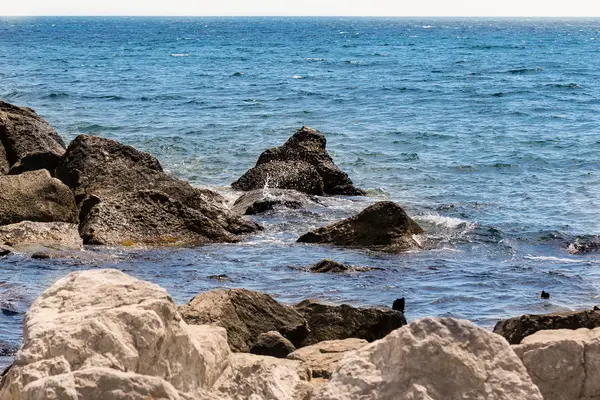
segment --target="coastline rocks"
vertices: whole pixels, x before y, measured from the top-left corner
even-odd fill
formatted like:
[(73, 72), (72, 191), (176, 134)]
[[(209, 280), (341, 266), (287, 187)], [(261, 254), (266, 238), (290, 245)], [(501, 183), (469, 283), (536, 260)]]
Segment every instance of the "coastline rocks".
[(527, 314), (522, 316), (499, 321), (494, 327), (493, 332), (502, 336), (511, 344), (519, 344), (526, 337), (542, 330), (573, 329), (586, 328), (591, 329), (600, 327), (600, 311), (590, 310), (572, 311), (568, 312), (534, 315)]
[(248, 352), (260, 334), (271, 331), (277, 331), (297, 347), (307, 336), (309, 329), (305, 319), (293, 307), (281, 304), (276, 301), (269, 295), (244, 289), (218, 289), (197, 295), (188, 303), (179, 307), (179, 311), (185, 321), (189, 324), (210, 324), (224, 327), (227, 331), (229, 345), (234, 352)]
[[(367, 194), (362, 190), (354, 187), (347, 174), (339, 169), (334, 163), (331, 157), (326, 150), (326, 140), (324, 135), (320, 132), (312, 128), (304, 126), (288, 139), (284, 145), (266, 150), (260, 155), (255, 168), (275, 162), (300, 162), (307, 163), (313, 166), (322, 179), (324, 193), (331, 195), (347, 195), (355, 196)], [(292, 167), (290, 173), (300, 176), (294, 177), (293, 175), (288, 179), (303, 179), (302, 175), (294, 172)], [(234, 185), (240, 187), (239, 179)], [(313, 176), (311, 172), (311, 181)]]
[(231, 185), (233, 189), (245, 191), (256, 190), (267, 188), (273, 188), (294, 190), (313, 195), (322, 195), (324, 192), (323, 180), (316, 168), (307, 162), (299, 161), (275, 161), (258, 165), (249, 170), (235, 182)]
[(0, 100), (0, 147), (4, 148), (0, 152), (0, 172), (8, 173), (7, 166), (15, 168), (10, 173), (19, 173), (32, 170), (46, 169), (52, 172), (65, 151), (65, 145), (62, 139), (50, 125), (30, 108), (19, 107)]
[(68, 249), (80, 249), (83, 245), (82, 239), (79, 235), (77, 225), (75, 224), (60, 222), (49, 222), (45, 223), (41, 222), (23, 221), (15, 224), (0, 226), (0, 242), (17, 250), (25, 250), (25, 251), (46, 247)]
[(569, 244), (567, 251), (571, 254), (582, 254), (591, 253), (595, 252), (600, 251), (600, 236), (589, 236), (585, 237), (580, 237), (576, 238), (573, 242)]
[(382, 338), (394, 330), (407, 324), (403, 313), (386, 308), (357, 308), (343, 304), (338, 306), (325, 304), (310, 299), (297, 304), (294, 308), (307, 320), (310, 331), (297, 347), (302, 347), (329, 340), (341, 340), (349, 338), (356, 338), (372, 341)]
[(468, 322), (447, 318), (440, 319), (424, 318), (393, 332), (384, 338), (347, 355), (330, 379), (312, 399), (317, 400), (343, 400), (376, 398), (380, 400), (413, 399), (442, 399), (446, 400), (479, 399), (510, 400), (518, 399), (543, 400), (538, 388), (534, 385), (522, 363), (505, 340)]
[(308, 269), (312, 272), (319, 273), (325, 273), (330, 272), (337, 273), (341, 273), (349, 271), (351, 267), (336, 261), (327, 259), (324, 259), (315, 264)]
[(600, 398), (600, 327), (592, 330), (583, 328), (575, 330), (556, 330), (540, 331), (523, 339), (522, 344), (513, 347), (514, 351), (521, 359), (528, 371), (533, 381), (539, 388), (545, 400), (588, 400)]
[(270, 331), (265, 333), (261, 333), (250, 349), (251, 354), (270, 356), (278, 358), (286, 358), (286, 356), (296, 350), (296, 349), (292, 343), (281, 335), (278, 331)]
[(295, 209), (305, 208), (309, 205), (315, 205), (319, 203), (312, 198), (295, 190), (277, 189), (258, 189), (247, 192), (237, 199), (232, 207), (232, 211), (241, 215), (254, 215), (280, 208)]
[(300, 361), (310, 369), (312, 378), (318, 378), (329, 379), (335, 369), (339, 366), (340, 362), (347, 353), (361, 348), (369, 343), (363, 339), (348, 338), (350, 339), (325, 341), (304, 347), (293, 352), (287, 356), (288, 359)]
[(422, 228), (408, 216), (400, 206), (390, 201), (383, 201), (371, 205), (357, 215), (328, 226), (322, 227), (301, 236), (297, 242), (310, 243), (324, 243), (348, 247), (370, 248), (390, 252), (399, 252), (421, 248), (412, 235), (424, 233)]
[(0, 220), (0, 225), (14, 224), (25, 220), (39, 222), (62, 222), (77, 223), (77, 211), (73, 194), (70, 189), (57, 179), (51, 177), (48, 171), (44, 169), (24, 173), (19, 175), (0, 175)]

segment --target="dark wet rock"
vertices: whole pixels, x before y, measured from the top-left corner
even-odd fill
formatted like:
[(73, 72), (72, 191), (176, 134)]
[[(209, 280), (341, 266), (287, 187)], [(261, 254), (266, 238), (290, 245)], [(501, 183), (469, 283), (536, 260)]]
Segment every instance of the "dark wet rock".
[(295, 209), (301, 209), (311, 205), (319, 204), (316, 198), (294, 190), (278, 189), (256, 189), (248, 192), (238, 198), (231, 209), (236, 213), (243, 215), (251, 215), (258, 214), (280, 208)]
[(9, 246), (0, 244), (0, 257), (6, 256), (12, 253), (13, 251), (13, 249)]
[(189, 183), (171, 177), (164, 173), (158, 160), (149, 154), (112, 140), (80, 134), (70, 145), (63, 159), (56, 169), (56, 176), (74, 191), (80, 208), (79, 216), (81, 220), (80, 231), (86, 244), (123, 244), (140, 245), (199, 244), (213, 242), (234, 242), (238, 240), (237, 235), (253, 232), (260, 229), (257, 224), (226, 209), (223, 197), (213, 191), (191, 187)]
[(328, 226), (322, 227), (301, 236), (297, 242), (312, 243), (322, 243), (340, 246), (366, 248), (392, 252), (398, 252), (421, 248), (419, 244), (412, 235), (423, 233), (423, 229), (407, 215), (401, 207), (391, 201), (383, 201), (370, 206), (357, 215)]
[(266, 294), (245, 289), (218, 289), (197, 295), (189, 303), (179, 307), (179, 311), (185, 321), (189, 324), (201, 325), (206, 324), (224, 327), (227, 331), (228, 341), (232, 350), (238, 352), (248, 352), (260, 334), (271, 331), (277, 331), (296, 346), (305, 339), (309, 331), (306, 321), (294, 307), (281, 304)]
[(252, 168), (231, 185), (233, 189), (246, 191), (262, 189), (266, 187), (271, 188), (295, 190), (301, 192), (313, 195), (322, 195), (324, 192), (323, 180), (315, 167), (308, 163), (303, 161), (273, 161), (273, 162), (262, 164)]
[(50, 222), (67, 222), (76, 223), (78, 219), (73, 192), (59, 180), (51, 177), (47, 170), (29, 171), (19, 175), (0, 175), (0, 225), (14, 224), (23, 221)]
[(405, 312), (405, 298), (403, 297), (395, 300), (394, 301), (392, 307), (393, 310), (399, 311), (403, 313)]
[(548, 299), (550, 298), (550, 294), (548, 292), (542, 291), (540, 297), (540, 298), (544, 299)]
[(568, 245), (568, 252), (572, 254), (580, 254), (591, 253), (600, 251), (600, 236), (588, 236), (586, 237), (580, 237), (576, 238), (573, 242)]
[(580, 311), (557, 313), (534, 315), (526, 315), (499, 321), (495, 326), (493, 332), (502, 336), (511, 344), (520, 344), (524, 338), (540, 330), (573, 329), (585, 328), (592, 329), (600, 327), (600, 311), (586, 310)]
[(600, 311), (600, 307), (596, 306), (594, 306), (593, 309), (595, 311)]
[(306, 320), (310, 329), (308, 336), (297, 347), (301, 347), (327, 340), (340, 340), (350, 338), (357, 338), (372, 341), (380, 339), (399, 327), (406, 325), (406, 320), (403, 313), (387, 308), (357, 308), (347, 305), (328, 305), (309, 299), (298, 304), (294, 307)]
[(43, 168), (53, 172), (58, 161), (65, 151), (65, 145), (62, 139), (50, 125), (30, 108), (20, 107), (0, 101), (0, 143), (3, 149), (0, 153), (0, 171), (7, 171), (6, 164), (14, 168), (11, 172), (18, 173)]
[(206, 278), (211, 279), (217, 280), (222, 282), (231, 280), (230, 279), (229, 276), (225, 274), (221, 274), (217, 275), (211, 275)]
[(12, 356), (17, 352), (18, 348), (16, 344), (2, 340), (0, 338), (0, 357), (8, 357)]
[(32, 260), (33, 259), (40, 259), (40, 260), (44, 259), (48, 259), (52, 258), (52, 255), (50, 253), (46, 252), (36, 252), (31, 255)]
[(332, 272), (337, 273), (350, 271), (351, 267), (336, 261), (327, 259), (323, 259), (309, 268), (311, 272), (321, 273)]
[(270, 356), (278, 358), (286, 358), (288, 355), (296, 350), (295, 346), (287, 339), (282, 336), (278, 331), (270, 331), (265, 333), (261, 333), (258, 337), (256, 341), (252, 346), (250, 350), (251, 354)]
[(346, 173), (340, 170), (335, 164), (326, 149), (326, 140), (324, 135), (320, 132), (312, 128), (304, 126), (291, 136), (284, 145), (264, 151), (259, 157), (256, 167), (278, 161), (291, 161), (307, 163), (315, 167), (322, 179), (324, 192), (331, 195), (366, 195), (364, 191), (353, 186), (352, 182)]

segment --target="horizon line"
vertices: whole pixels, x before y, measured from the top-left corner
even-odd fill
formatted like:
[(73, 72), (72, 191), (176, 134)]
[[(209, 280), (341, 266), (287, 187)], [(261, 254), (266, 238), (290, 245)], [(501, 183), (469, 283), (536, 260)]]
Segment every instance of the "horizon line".
[(9, 18), (46, 17), (144, 17), (150, 17), (163, 18), (167, 17), (188, 18), (208, 17), (227, 18), (243, 17), (246, 18), (443, 18), (447, 19), (452, 18), (476, 18), (499, 19), (523, 18), (544, 19), (558, 19), (562, 18), (571, 19), (600, 19), (600, 15), (516, 15), (414, 15), (280, 15), (276, 14), (270, 15), (262, 15), (230, 14), (226, 15), (222, 14), (191, 14), (187, 15), (167, 14), (12, 14), (4, 15), (0, 14), (0, 18)]

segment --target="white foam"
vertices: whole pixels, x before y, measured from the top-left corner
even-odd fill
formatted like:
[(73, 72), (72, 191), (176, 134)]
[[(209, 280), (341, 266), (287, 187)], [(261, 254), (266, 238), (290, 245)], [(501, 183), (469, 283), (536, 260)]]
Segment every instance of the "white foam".
[(564, 263), (564, 262), (575, 263), (586, 263), (590, 261), (588, 260), (583, 260), (577, 259), (565, 258), (550, 256), (524, 256), (525, 259), (541, 261), (559, 262)]
[(420, 221), (441, 227), (453, 229), (462, 228), (473, 228), (478, 224), (457, 218), (430, 214), (432, 215), (426, 215), (418, 216), (414, 217), (415, 220)]
[(170, 55), (173, 57), (187, 57), (191, 55), (190, 53), (174, 53)]
[(305, 77), (301, 75), (294, 75), (293, 74), (292, 79), (304, 79)]

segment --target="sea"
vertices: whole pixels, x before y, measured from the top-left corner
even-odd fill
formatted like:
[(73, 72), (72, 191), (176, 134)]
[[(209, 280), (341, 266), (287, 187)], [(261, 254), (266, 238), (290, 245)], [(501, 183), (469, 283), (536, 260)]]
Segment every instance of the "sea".
[[(178, 303), (185, 303), (198, 293), (216, 288), (243, 287), (266, 292), (283, 302), (294, 303), (309, 297), (358, 306), (390, 306), (396, 298), (405, 297), (407, 320), (428, 316), (465, 318), (489, 330), (499, 319), (529, 313), (544, 313), (594, 307), (600, 303), (600, 253), (570, 254), (567, 245), (579, 237), (599, 241), (600, 219), (600, 19), (267, 18), (109, 18), (58, 17), (52, 18), (0, 18), (0, 99), (34, 109), (55, 127), (67, 142), (84, 133), (118, 140), (156, 155), (167, 172), (194, 185), (215, 189), (231, 201), (241, 194), (228, 186), (254, 164), (262, 150), (282, 144), (301, 126), (310, 126), (326, 134), (328, 152), (358, 187), (368, 190), (369, 197), (326, 197), (323, 206), (304, 210), (281, 210), (252, 218), (266, 229), (237, 243), (177, 249), (87, 248), (82, 254), (60, 259), (34, 260), (21, 253), (0, 259), (0, 350), (0, 366), (8, 365), (21, 340), (24, 315), (35, 298), (54, 281), (72, 271), (95, 268), (116, 268), (167, 288)], [(347, 217), (382, 199), (397, 202), (428, 232), (419, 239), (428, 244), (425, 250), (396, 254), (295, 243), (300, 234)], [(305, 268), (325, 258), (376, 270), (341, 274), (314, 274)], [(539, 297), (543, 289), (552, 295), (548, 300)], [(227, 280), (213, 279), (214, 275), (227, 275)]]

